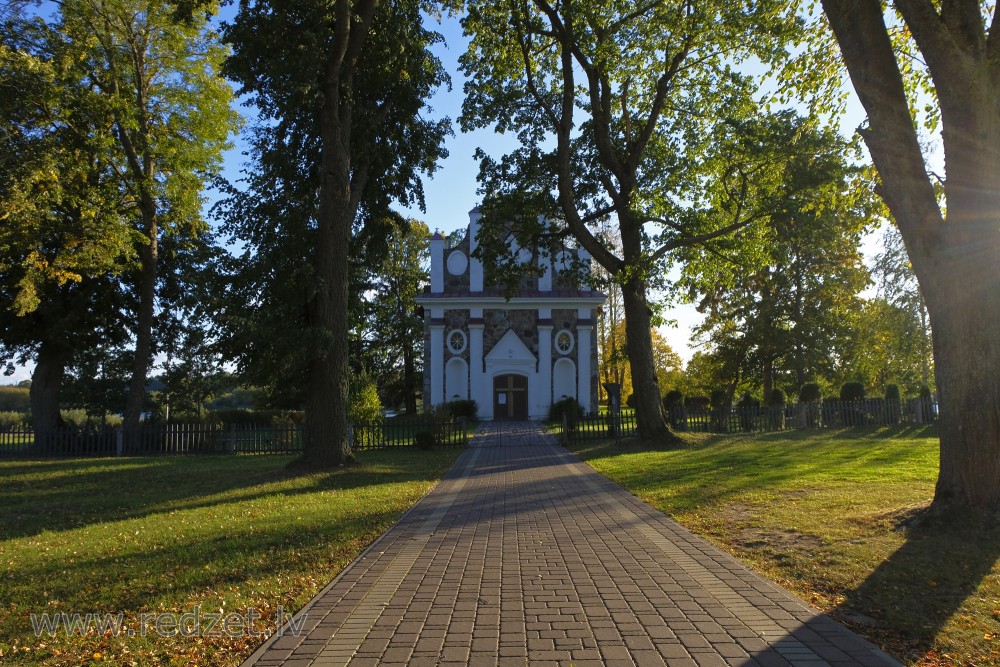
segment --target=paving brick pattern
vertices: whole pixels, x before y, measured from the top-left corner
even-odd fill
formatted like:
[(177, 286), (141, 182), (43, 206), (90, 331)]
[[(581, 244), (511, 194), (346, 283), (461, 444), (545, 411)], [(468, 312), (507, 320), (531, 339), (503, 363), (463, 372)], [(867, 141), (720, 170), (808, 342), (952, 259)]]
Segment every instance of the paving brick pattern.
[(442, 482), (299, 613), (302, 633), (275, 636), (243, 664), (260, 666), (415, 665), (660, 665), (700, 667), (875, 666), (899, 664), (857, 636), (750, 570), (594, 471), (531, 424), (485, 424)]

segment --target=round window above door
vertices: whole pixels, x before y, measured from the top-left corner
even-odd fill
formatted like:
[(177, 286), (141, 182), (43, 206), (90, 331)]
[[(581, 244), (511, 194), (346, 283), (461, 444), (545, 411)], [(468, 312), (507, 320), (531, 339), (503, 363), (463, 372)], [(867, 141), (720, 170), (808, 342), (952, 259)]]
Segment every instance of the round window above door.
[(555, 336), (555, 347), (559, 354), (566, 355), (572, 351), (574, 346), (574, 338), (571, 332), (567, 330), (560, 330)]
[(467, 339), (463, 331), (456, 329), (448, 333), (446, 340), (449, 351), (455, 354), (460, 354), (465, 351), (467, 344)]

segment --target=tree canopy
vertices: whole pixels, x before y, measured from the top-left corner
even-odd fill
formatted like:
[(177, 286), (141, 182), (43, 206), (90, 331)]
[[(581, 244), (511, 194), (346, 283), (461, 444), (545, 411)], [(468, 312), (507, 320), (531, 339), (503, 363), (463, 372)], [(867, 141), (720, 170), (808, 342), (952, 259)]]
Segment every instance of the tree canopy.
[[(666, 437), (667, 428), (658, 393), (650, 336), (654, 305), (647, 292), (658, 285), (664, 262), (678, 250), (727, 234), (750, 223), (735, 205), (728, 220), (704, 215), (705, 164), (725, 156), (713, 154), (711, 136), (719, 124), (757, 114), (754, 81), (739, 71), (738, 62), (753, 57), (767, 63), (782, 55), (782, 44), (798, 24), (786, 12), (786, 3), (662, 2), (626, 6), (601, 0), (554, 3), (542, 0), (469, 3), (464, 25), (473, 41), (460, 63), (468, 77), (462, 120), (464, 128), (493, 126), (500, 132), (516, 132), (523, 146), (498, 160), (481, 154), (481, 179), (484, 193), (484, 229), (491, 227), (505, 237), (513, 220), (520, 247), (535, 248), (544, 237), (570, 236), (613, 276), (622, 289), (639, 427), (643, 437)], [(621, 242), (620, 254), (603, 242), (595, 228), (608, 218), (616, 221)]]
[(286, 358), (284, 347), (259, 336), (241, 357), (245, 363), (253, 357), (270, 359), (287, 376), (299, 377), (306, 409), (304, 462), (313, 467), (337, 466), (350, 458), (348, 432), (351, 266), (359, 251), (358, 236), (375, 229), (392, 202), (423, 204), (421, 174), (430, 172), (444, 152), (442, 144), (450, 122), (425, 118), (425, 102), (432, 90), (448, 82), (440, 62), (428, 50), (441, 36), (425, 28), (418, 0), (309, 2), (241, 0), (236, 17), (225, 29), (226, 39), (235, 48), (226, 70), (261, 113), (254, 139), (256, 169), (249, 177), (246, 190), (230, 199), (230, 229), (253, 253), (249, 290), (243, 292), (250, 306), (244, 318), (260, 334), (265, 321), (296, 333), (298, 353)]

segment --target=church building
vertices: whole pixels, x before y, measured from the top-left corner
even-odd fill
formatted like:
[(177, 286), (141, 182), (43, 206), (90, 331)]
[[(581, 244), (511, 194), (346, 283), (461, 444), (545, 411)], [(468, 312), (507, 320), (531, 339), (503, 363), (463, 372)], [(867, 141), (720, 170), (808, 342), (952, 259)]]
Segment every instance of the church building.
[(573, 286), (568, 269), (576, 262), (589, 263), (589, 256), (584, 249), (566, 248), (552, 255), (535, 256), (530, 250), (514, 248), (521, 262), (538, 268), (537, 274), (527, 274), (519, 290), (509, 298), (501, 287), (484, 283), (483, 264), (472, 256), (477, 246), (481, 215), (478, 207), (470, 211), (470, 221), (465, 235), (451, 244), (438, 232), (430, 240), (431, 266), (431, 285), (416, 301), (424, 309), (424, 405), (433, 406), (464, 398), (477, 401), (479, 419), (546, 419), (552, 403), (566, 397), (575, 398), (587, 413), (597, 410), (597, 342), (594, 333), (596, 310), (605, 300), (605, 295), (585, 285)]

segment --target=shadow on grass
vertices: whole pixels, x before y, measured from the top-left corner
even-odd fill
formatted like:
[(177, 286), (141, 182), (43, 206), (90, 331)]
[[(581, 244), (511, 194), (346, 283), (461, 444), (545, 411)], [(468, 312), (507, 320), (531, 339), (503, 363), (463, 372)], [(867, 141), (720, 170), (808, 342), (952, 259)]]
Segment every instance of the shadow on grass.
[[(682, 490), (671, 494), (669, 511), (680, 511), (719, 502), (751, 492), (776, 495), (802, 485), (829, 482), (842, 483), (884, 479), (888, 474), (908, 484), (915, 480), (932, 484), (937, 459), (936, 430), (897, 428), (779, 432), (767, 434), (689, 434), (687, 445), (681, 448), (653, 446), (638, 440), (578, 444), (572, 448), (584, 460), (602, 459), (601, 468), (625, 486), (637, 491), (663, 489)], [(926, 437), (926, 446), (903, 446), (896, 440), (905, 439), (912, 443)], [(648, 461), (636, 461), (630, 457), (650, 457)]]
[[(926, 509), (912, 515), (899, 515), (900, 528), (907, 531), (905, 543), (868, 575), (860, 585), (846, 594), (846, 600), (830, 615), (881, 643), (887, 650), (910, 662), (922, 658), (932, 646), (942, 627), (961, 609), (971, 614), (960, 624), (977, 640), (991, 630), (996, 631), (994, 602), (988, 594), (980, 599), (975, 598), (982, 582), (991, 572), (1000, 557), (1000, 523), (995, 516), (933, 515)], [(994, 664), (999, 657), (996, 648), (992, 657), (981, 663), (985, 656), (967, 656), (959, 661), (965, 664)], [(956, 636), (950, 638), (954, 644), (962, 644), (962, 638)]]
[[(4, 508), (0, 522), (0, 540), (29, 536), (45, 531), (69, 530), (96, 523), (138, 518), (162, 512), (241, 502), (272, 495), (287, 496), (333, 489), (345, 490), (393, 481), (424, 481), (436, 479), (458, 451), (424, 452), (405, 449), (360, 453), (361, 466), (317, 473), (290, 470), (286, 467), (293, 456), (210, 456), (58, 460), (52, 461), (7, 461), (0, 463), (0, 507)], [(300, 483), (291, 488), (280, 488), (281, 483), (296, 479)]]

